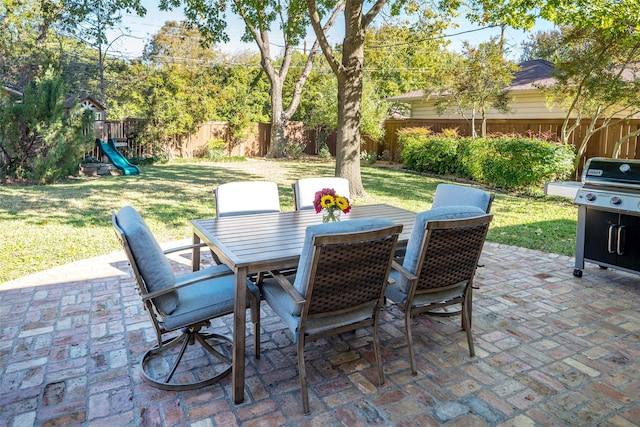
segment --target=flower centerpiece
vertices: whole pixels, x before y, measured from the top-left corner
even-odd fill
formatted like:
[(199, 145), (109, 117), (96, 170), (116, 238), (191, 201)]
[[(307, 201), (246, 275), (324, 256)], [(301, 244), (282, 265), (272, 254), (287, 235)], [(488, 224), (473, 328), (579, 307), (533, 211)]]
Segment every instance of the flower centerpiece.
[(331, 222), (340, 220), (340, 214), (343, 213), (347, 214), (352, 209), (349, 200), (345, 197), (338, 195), (333, 188), (325, 188), (315, 193), (314, 206), (317, 214), (318, 213), (322, 212), (323, 216), (323, 223)]

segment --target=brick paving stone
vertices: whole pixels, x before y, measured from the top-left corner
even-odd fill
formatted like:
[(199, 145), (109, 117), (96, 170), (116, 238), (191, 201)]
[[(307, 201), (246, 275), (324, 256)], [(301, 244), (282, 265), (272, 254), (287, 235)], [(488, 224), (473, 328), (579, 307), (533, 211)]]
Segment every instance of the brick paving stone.
[[(402, 312), (394, 305), (386, 305), (381, 315), (380, 331), (385, 384), (379, 387), (369, 328), (306, 344), (305, 353), (312, 414), (302, 414), (295, 347), (288, 329), (266, 304), (262, 303), (261, 359), (253, 359), (251, 342), (252, 326), (247, 327), (245, 402), (236, 406), (231, 400), (231, 377), (198, 391), (172, 392), (155, 389), (142, 381), (136, 369), (142, 353), (155, 342), (155, 335), (135, 290), (131, 272), (121, 252), (0, 284), (0, 427), (29, 425), (154, 426), (286, 425), (291, 426), (375, 425), (470, 426), (586, 425), (617, 426), (640, 425), (640, 364), (640, 313), (640, 276), (587, 265), (582, 278), (573, 278), (573, 258), (487, 243), (476, 279), (473, 326), (477, 357), (470, 359), (459, 317), (435, 318), (424, 316), (412, 320), (418, 375), (413, 377), (409, 370)], [(189, 272), (189, 256), (171, 257), (175, 271)], [(232, 329), (231, 316), (213, 321), (213, 327), (229, 335)], [(459, 408), (450, 419), (438, 418), (443, 408)]]

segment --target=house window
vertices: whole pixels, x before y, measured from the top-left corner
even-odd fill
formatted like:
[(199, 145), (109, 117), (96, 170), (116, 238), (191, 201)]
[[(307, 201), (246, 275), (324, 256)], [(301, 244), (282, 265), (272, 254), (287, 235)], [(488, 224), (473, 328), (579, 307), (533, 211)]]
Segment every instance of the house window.
[(95, 112), (95, 120), (98, 121), (102, 120), (102, 112)]

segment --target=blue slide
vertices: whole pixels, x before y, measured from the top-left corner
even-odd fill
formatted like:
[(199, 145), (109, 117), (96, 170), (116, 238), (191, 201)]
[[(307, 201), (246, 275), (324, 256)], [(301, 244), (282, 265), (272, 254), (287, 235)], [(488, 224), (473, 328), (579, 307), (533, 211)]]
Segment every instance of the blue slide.
[(102, 151), (117, 168), (125, 175), (136, 175), (140, 173), (140, 169), (136, 166), (130, 163), (122, 154), (117, 148), (112, 138), (110, 138), (107, 143), (98, 138), (96, 142), (100, 147)]

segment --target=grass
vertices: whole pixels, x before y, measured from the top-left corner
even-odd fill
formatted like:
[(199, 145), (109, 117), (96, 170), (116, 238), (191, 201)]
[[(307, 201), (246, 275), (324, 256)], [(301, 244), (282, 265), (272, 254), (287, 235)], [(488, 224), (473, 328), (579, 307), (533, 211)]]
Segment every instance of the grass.
[[(191, 234), (189, 219), (215, 216), (212, 188), (219, 184), (236, 180), (274, 180), (279, 186), (282, 210), (293, 210), (293, 196), (291, 184), (301, 176), (333, 176), (334, 163), (308, 162), (291, 162), (252, 159), (245, 162), (223, 163), (176, 163), (143, 167), (142, 175), (72, 179), (60, 184), (45, 186), (0, 186), (0, 283), (69, 262), (121, 250), (111, 227), (110, 212), (129, 204), (139, 210), (160, 242), (189, 238)], [(506, 194), (493, 191), (496, 195), (492, 210), (495, 216), (488, 237), (489, 241), (573, 256), (575, 248), (576, 207), (567, 199)], [(437, 184), (447, 180), (391, 168), (362, 166), (362, 179), (369, 197), (353, 201), (357, 204), (386, 203), (418, 212), (429, 208)]]

